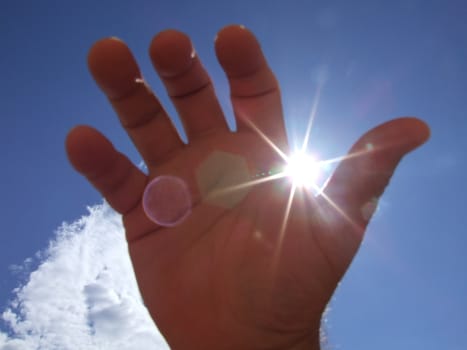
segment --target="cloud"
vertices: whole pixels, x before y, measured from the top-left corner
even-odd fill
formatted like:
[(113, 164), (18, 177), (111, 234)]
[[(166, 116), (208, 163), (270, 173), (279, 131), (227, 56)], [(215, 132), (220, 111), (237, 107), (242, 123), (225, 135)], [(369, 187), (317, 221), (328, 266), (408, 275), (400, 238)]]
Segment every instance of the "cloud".
[[(70, 224), (64, 224), (58, 229), (55, 237), (49, 244), (48, 248), (37, 255), (37, 268), (29, 274), (26, 282), (14, 290), (14, 298), (10, 305), (1, 315), (6, 331), (0, 331), (0, 350), (14, 350), (45, 349), (49, 350), (86, 349), (119, 349), (123, 350), (144, 349), (169, 349), (164, 340), (158, 332), (141, 300), (129, 258), (120, 217), (105, 204), (89, 207), (89, 214)], [(27, 259), (26, 264), (31, 266), (31, 259)]]

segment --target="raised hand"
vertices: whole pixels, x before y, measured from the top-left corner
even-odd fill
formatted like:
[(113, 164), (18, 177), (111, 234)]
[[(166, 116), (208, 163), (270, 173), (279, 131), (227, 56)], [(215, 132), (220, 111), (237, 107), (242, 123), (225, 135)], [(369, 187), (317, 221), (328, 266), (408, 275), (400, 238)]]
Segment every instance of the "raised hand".
[[(375, 202), (382, 193), (401, 157), (428, 139), (429, 131), (425, 124), (416, 118), (400, 118), (381, 125), (365, 134), (350, 150), (349, 157), (341, 162), (322, 194), (317, 197), (295, 188), (286, 177), (270, 181), (257, 181), (256, 174), (282, 168), (284, 160), (276, 148), (288, 153), (278, 85), (253, 35), (241, 26), (229, 26), (220, 31), (215, 43), (216, 54), (228, 78), (237, 126), (235, 134), (229, 131), (209, 77), (200, 62), (188, 37), (174, 30), (162, 32), (153, 39), (149, 50), (152, 61), (178, 112), (188, 137), (188, 145), (182, 142), (162, 106), (141, 76), (138, 66), (126, 45), (118, 39), (104, 39), (94, 44), (89, 55), (89, 67), (97, 83), (106, 95), (148, 167), (148, 177), (138, 169), (99, 132), (87, 126), (75, 127), (68, 136), (66, 146), (71, 163), (99, 190), (113, 208), (122, 214), (132, 261), (141, 293), (150, 314), (173, 349), (318, 349), (321, 315), (335, 288), (358, 249)], [(148, 219), (142, 207), (143, 192), (149, 181), (161, 175), (171, 175), (183, 180), (187, 187), (192, 203), (191, 213), (180, 223), (172, 227), (161, 226)]]

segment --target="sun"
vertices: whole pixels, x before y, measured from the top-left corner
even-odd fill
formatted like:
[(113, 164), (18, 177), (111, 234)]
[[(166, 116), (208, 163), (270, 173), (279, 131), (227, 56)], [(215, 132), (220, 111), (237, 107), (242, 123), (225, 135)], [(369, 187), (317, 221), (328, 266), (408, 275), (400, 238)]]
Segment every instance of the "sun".
[(294, 153), (288, 157), (286, 166), (284, 170), (285, 175), (290, 178), (293, 184), (298, 188), (304, 188), (313, 189), (317, 187), (317, 183), (322, 173), (320, 162), (312, 155), (301, 151)]

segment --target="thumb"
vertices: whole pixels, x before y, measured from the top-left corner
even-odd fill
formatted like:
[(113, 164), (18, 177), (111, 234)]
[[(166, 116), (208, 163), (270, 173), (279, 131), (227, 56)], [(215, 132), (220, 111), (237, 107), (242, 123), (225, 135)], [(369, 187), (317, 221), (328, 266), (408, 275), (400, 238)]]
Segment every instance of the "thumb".
[(342, 218), (350, 222), (358, 235), (361, 238), (375, 208), (379, 198), (388, 184), (398, 164), (404, 155), (421, 145), (429, 138), (430, 132), (429, 127), (421, 120), (411, 117), (405, 117), (393, 120), (380, 125), (366, 133), (356, 142), (347, 155), (341, 162), (332, 176), (323, 192), (323, 197), (338, 211)]

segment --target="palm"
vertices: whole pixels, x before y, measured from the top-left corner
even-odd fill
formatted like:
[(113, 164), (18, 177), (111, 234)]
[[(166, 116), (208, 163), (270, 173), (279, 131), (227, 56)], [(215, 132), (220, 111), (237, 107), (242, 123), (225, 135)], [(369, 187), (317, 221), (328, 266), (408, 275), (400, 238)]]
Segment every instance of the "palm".
[[(338, 279), (309, 235), (312, 226), (295, 215), (291, 216), (287, 232), (295, 235), (293, 240), (282, 240), (281, 249), (277, 250), (280, 232), (277, 228), (282, 225), (288, 198), (287, 184), (283, 180), (282, 189), (278, 190), (278, 181), (251, 187), (245, 199), (229, 209), (202, 202), (196, 205), (191, 216), (184, 222), (174, 228), (153, 228), (164, 232), (143, 234), (142, 238), (130, 241), (130, 251), (140, 287), (147, 305), (158, 325), (166, 335), (182, 333), (187, 344), (193, 343), (193, 337), (208, 340), (226, 337), (222, 332), (237, 332), (239, 328), (249, 325), (249, 329), (255, 329), (251, 335), (264, 340), (264, 329), (285, 329), (291, 333), (291, 341), (301, 338), (310, 331), (309, 324), (318, 323), (320, 314)], [(277, 155), (254, 133), (245, 133), (213, 135), (191, 146), (166, 165), (162, 164), (156, 174), (180, 172), (186, 175), (184, 179), (192, 188), (193, 170), (199, 166), (198, 162), (210, 156), (202, 151), (208, 149), (229, 150), (247, 160), (255, 168), (257, 152), (262, 154), (262, 167), (266, 158), (272, 164), (277, 161)], [(127, 226), (129, 236), (139, 237), (144, 232), (139, 221)], [(185, 313), (184, 322), (171, 322), (173, 314)], [(199, 328), (195, 326), (201, 313), (206, 324)], [(215, 336), (212, 331), (220, 326), (221, 334)], [(299, 283), (296, 288), (290, 286), (293, 278)], [(310, 280), (310, 271), (315, 271), (314, 280)], [(235, 348), (241, 348), (246, 344), (236, 344)], [(283, 304), (284, 298), (288, 300), (287, 308)], [(308, 247), (300, 253), (300, 247)], [(253, 155), (251, 149), (258, 150)], [(323, 272), (319, 277), (316, 271)], [(311, 311), (304, 314), (303, 309)]]
[[(253, 348), (253, 344), (270, 348), (316, 346), (321, 314), (335, 287), (357, 250), (369, 217), (362, 214), (361, 208), (381, 194), (397, 163), (403, 155), (426, 139), (428, 129), (420, 122), (412, 118), (400, 119), (378, 127), (363, 137), (350, 152), (359, 153), (369, 141), (377, 146), (375, 150), (342, 162), (321, 197), (312, 198), (297, 191), (289, 204), (291, 185), (282, 179), (251, 186), (245, 196), (226, 206), (211, 200), (200, 188), (198, 170), (215, 151), (233, 154), (245, 161), (249, 175), (275, 166), (282, 160), (258, 131), (286, 152), (286, 142), (277, 83), (267, 66), (256, 42), (250, 33), (238, 27), (228, 27), (221, 32), (216, 44), (218, 57), (229, 78), (238, 129), (236, 133), (229, 132), (207, 76), (197, 58), (191, 57), (191, 45), (186, 37), (176, 32), (166, 32), (155, 39), (151, 47), (152, 59), (167, 88), (184, 123), (190, 142), (185, 147), (180, 141), (159, 103), (144, 84), (135, 82), (140, 72), (123, 43), (113, 40), (100, 41), (91, 51), (90, 66), (96, 80), (109, 97), (122, 122), (148, 165), (148, 178), (135, 168), (96, 131), (86, 127), (77, 128), (69, 136), (67, 146), (71, 161), (100, 190), (115, 209), (123, 214), (130, 252), (140, 290), (151, 315), (173, 348)], [(147, 180), (162, 174), (176, 175), (187, 183), (194, 203), (190, 217), (173, 228), (164, 228), (150, 221), (143, 212), (141, 200)], [(235, 183), (243, 183), (249, 179), (240, 178)], [(229, 196), (239, 189), (221, 194)], [(241, 50), (242, 57), (235, 56)]]

